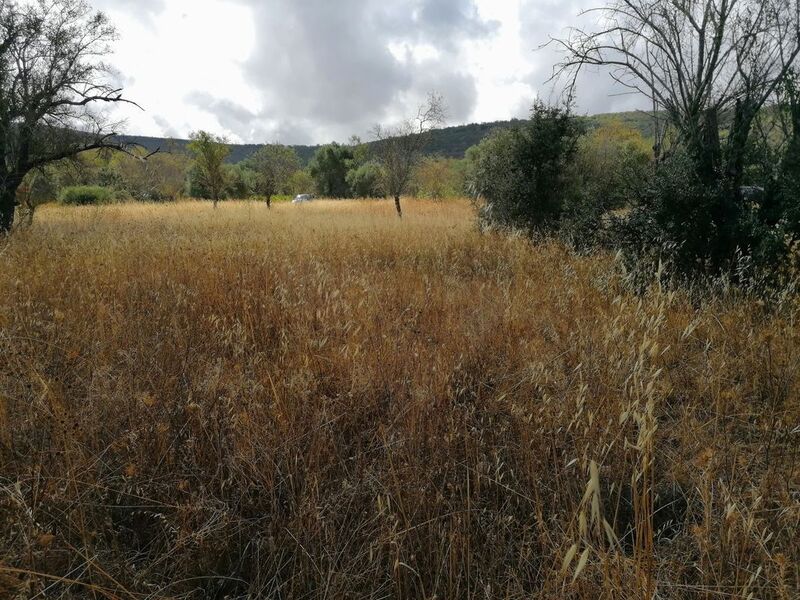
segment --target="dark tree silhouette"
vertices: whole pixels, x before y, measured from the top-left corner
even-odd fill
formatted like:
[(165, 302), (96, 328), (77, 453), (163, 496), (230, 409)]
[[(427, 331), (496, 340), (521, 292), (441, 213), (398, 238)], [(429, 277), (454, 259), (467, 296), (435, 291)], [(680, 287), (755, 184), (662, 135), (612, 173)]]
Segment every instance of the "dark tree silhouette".
[[(621, 84), (652, 99), (654, 119), (666, 114), (666, 121), (656, 128), (656, 159), (663, 153), (663, 134), (668, 124), (677, 132), (677, 141), (693, 152), (700, 176), (707, 181), (723, 173), (737, 189), (742, 179), (747, 144), (758, 112), (774, 95), (796, 62), (800, 48), (800, 8), (797, 0), (613, 0), (607, 6), (595, 9), (600, 25), (596, 31), (574, 30), (568, 39), (558, 41), (566, 51), (566, 59), (560, 66), (561, 73), (588, 65), (610, 67), (612, 76)], [(723, 117), (730, 123), (728, 135), (720, 136), (720, 122)]]
[(52, 162), (71, 157), (88, 150), (106, 148), (125, 150), (126, 146), (119, 141), (116, 130), (119, 124), (106, 122), (97, 106), (130, 101), (123, 98), (121, 89), (114, 85), (112, 74), (103, 60), (111, 51), (110, 45), (116, 38), (116, 31), (103, 13), (93, 12), (84, 0), (38, 0), (28, 3), (0, 0), (0, 156), (0, 233), (8, 232), (13, 226), (18, 189), (28, 173)]

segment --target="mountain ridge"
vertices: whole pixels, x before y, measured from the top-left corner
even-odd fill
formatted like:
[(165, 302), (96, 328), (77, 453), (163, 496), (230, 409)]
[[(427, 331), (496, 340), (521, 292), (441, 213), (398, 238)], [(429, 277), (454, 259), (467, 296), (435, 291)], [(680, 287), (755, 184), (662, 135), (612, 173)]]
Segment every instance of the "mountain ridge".
[[(426, 151), (427, 155), (448, 158), (463, 158), (468, 148), (478, 143), (494, 130), (512, 127), (525, 121), (518, 119), (468, 124), (437, 129), (433, 131)], [(637, 112), (608, 113), (579, 117), (585, 120), (590, 129), (614, 120), (618, 120), (630, 127), (639, 131), (646, 138), (651, 138), (653, 134), (653, 126), (649, 113)], [(159, 150), (172, 152), (186, 152), (190, 140), (147, 136), (123, 135), (119, 138), (124, 142), (142, 147), (149, 151)], [(230, 144), (231, 152), (228, 163), (237, 163), (243, 161), (265, 144)], [(324, 145), (287, 145), (296, 151), (303, 165), (307, 165), (317, 150)]]

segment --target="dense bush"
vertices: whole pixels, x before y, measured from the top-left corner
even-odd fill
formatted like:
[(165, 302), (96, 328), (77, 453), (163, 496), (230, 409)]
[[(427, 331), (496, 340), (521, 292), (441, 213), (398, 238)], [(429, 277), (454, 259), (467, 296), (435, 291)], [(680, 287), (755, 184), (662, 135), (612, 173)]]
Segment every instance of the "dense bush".
[(647, 174), (653, 155), (652, 144), (647, 142), (638, 130), (632, 129), (618, 120), (613, 120), (590, 131), (579, 140), (575, 166), (575, 175), (579, 178), (585, 194), (591, 196), (595, 203), (606, 210), (622, 208), (628, 205), (635, 195), (636, 188)]
[(411, 187), (416, 196), (435, 200), (439, 200), (444, 198), (461, 196), (465, 193), (464, 170), (463, 161), (445, 158), (428, 157), (421, 162), (415, 170)]
[(347, 174), (346, 181), (354, 196), (360, 198), (371, 198), (384, 197), (385, 194), (382, 183), (383, 173), (381, 167), (373, 162), (368, 162), (352, 169)]
[[(654, 167), (639, 187), (638, 201), (628, 214), (614, 220), (611, 237), (614, 246), (621, 250), (628, 269), (643, 283), (657, 270), (660, 263), (668, 266), (670, 275), (682, 281), (717, 278), (722, 275), (734, 282), (771, 286), (784, 284), (792, 242), (791, 227), (787, 219), (793, 206), (778, 208), (777, 213), (769, 218), (767, 207), (776, 203), (781, 187), (777, 181), (765, 189), (760, 186), (736, 187), (728, 178), (721, 176), (715, 181), (707, 182), (699, 175), (696, 163), (688, 153), (679, 151)], [(796, 196), (791, 205), (796, 206)]]
[(674, 276), (683, 281), (723, 277), (736, 283), (765, 289), (785, 287), (791, 277), (800, 231), (800, 111), (795, 86), (789, 81), (784, 93), (778, 96), (776, 104), (760, 112), (746, 142), (741, 176), (736, 170), (715, 165), (722, 160), (714, 156), (714, 149), (696, 148), (680, 143), (644, 177), (638, 187), (637, 201), (631, 213), (616, 222), (614, 242), (622, 249), (629, 269), (651, 274), (658, 261), (668, 263)]
[(69, 205), (85, 205), (106, 204), (111, 202), (114, 196), (112, 190), (99, 186), (71, 186), (65, 188), (61, 191), (60, 198), (61, 203)]
[(304, 194), (311, 193), (314, 189), (314, 180), (308, 172), (307, 170), (299, 170), (290, 177), (287, 183), (287, 191), (292, 195)]
[(224, 171), (225, 173), (225, 197), (235, 199), (245, 199), (250, 197), (256, 193), (257, 183), (257, 173), (241, 164), (235, 165), (225, 165)]
[(351, 196), (351, 190), (347, 180), (347, 175), (354, 157), (353, 147), (333, 143), (319, 149), (316, 153), (309, 166), (309, 172), (315, 182), (316, 192), (321, 196), (336, 198), (346, 198)]
[(483, 200), (482, 219), (490, 226), (519, 228), (531, 231), (551, 231), (557, 228), (566, 207), (579, 192), (572, 169), (582, 128), (581, 123), (573, 116), (568, 108), (554, 107), (538, 103), (533, 107), (531, 119), (518, 127), (498, 131), (484, 141), (468, 156), (471, 161), (468, 184), (473, 195)]
[[(125, 197), (141, 201), (173, 201), (179, 199), (185, 192), (186, 179), (190, 161), (189, 157), (181, 153), (164, 152), (149, 157), (146, 160), (120, 153), (116, 154), (100, 172), (105, 175), (105, 180), (100, 180), (101, 186), (112, 187)], [(139, 151), (140, 156), (145, 153)]]

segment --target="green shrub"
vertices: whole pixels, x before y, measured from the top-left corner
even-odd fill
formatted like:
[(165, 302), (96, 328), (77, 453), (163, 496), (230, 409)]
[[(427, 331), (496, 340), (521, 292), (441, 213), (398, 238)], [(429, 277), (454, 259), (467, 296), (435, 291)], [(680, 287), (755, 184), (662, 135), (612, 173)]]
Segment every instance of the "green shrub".
[(630, 273), (640, 274), (642, 278), (652, 277), (661, 264), (668, 267), (668, 276), (686, 282), (724, 277), (734, 283), (767, 287), (781, 284), (788, 264), (790, 239), (782, 222), (772, 223), (763, 218), (763, 208), (767, 203), (769, 193), (764, 196), (762, 187), (753, 187), (749, 190), (762, 190), (760, 194), (749, 194), (747, 188), (737, 188), (724, 174), (709, 183), (699, 175), (696, 163), (688, 152), (678, 151), (655, 167), (641, 185), (637, 204), (627, 215), (616, 220), (612, 228), (611, 242), (620, 250)]
[(60, 202), (67, 205), (88, 205), (107, 204), (113, 201), (114, 196), (112, 190), (99, 186), (72, 186), (62, 189), (60, 196)]
[(317, 194), (323, 197), (336, 198), (349, 198), (353, 194), (347, 181), (347, 175), (354, 157), (353, 147), (333, 143), (318, 149), (309, 165), (309, 173), (314, 180)]
[(558, 228), (565, 208), (580, 190), (572, 171), (582, 126), (568, 108), (554, 107), (538, 103), (533, 107), (531, 119), (519, 127), (499, 131), (483, 141), (469, 157), (473, 164), (469, 167), (468, 184), (471, 193), (486, 202), (480, 218), (485, 225), (536, 231), (552, 231)]
[(351, 169), (347, 174), (346, 181), (350, 187), (354, 196), (358, 198), (373, 198), (386, 196), (382, 186), (383, 172), (380, 166), (372, 162), (368, 162), (355, 169)]

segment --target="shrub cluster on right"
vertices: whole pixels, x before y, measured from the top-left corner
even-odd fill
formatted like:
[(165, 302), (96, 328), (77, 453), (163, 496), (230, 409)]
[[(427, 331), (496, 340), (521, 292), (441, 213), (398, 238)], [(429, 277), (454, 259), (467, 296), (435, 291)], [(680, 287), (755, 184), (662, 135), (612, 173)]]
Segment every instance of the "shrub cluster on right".
[(668, 265), (671, 276), (684, 281), (723, 279), (768, 288), (785, 285), (794, 275), (800, 206), (800, 91), (794, 69), (800, 50), (799, 19), (790, 4), (778, 0), (729, 2), (679, 2), (628, 0), (599, 9), (610, 26), (596, 32), (578, 30), (560, 42), (566, 56), (558, 71), (572, 76), (585, 66), (612, 68), (615, 78), (652, 101), (653, 134), (646, 144), (618, 128), (598, 138), (596, 131), (580, 139), (580, 120), (572, 114), (571, 101), (557, 107), (536, 104), (528, 122), (495, 134), (470, 153), (469, 181), (474, 195), (482, 200), (480, 215), (484, 224), (563, 236), (579, 248), (610, 247), (621, 252), (629, 272), (648, 278), (662, 265)]

